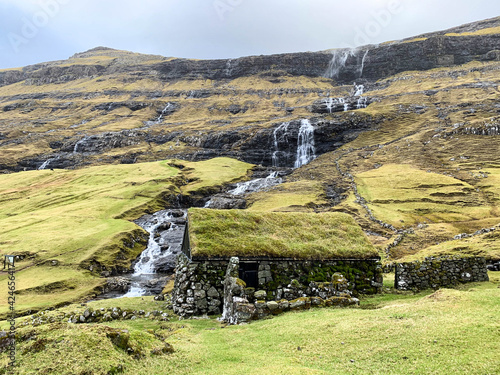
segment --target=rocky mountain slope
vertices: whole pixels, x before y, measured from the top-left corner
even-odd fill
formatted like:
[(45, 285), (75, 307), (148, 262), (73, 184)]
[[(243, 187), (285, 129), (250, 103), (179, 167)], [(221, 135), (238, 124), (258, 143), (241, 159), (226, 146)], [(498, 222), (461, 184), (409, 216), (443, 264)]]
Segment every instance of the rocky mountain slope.
[(77, 54), (66, 60), (0, 71), (0, 169), (6, 173), (49, 168), (78, 168), (94, 165), (132, 163), (168, 159), (202, 160), (221, 155), (263, 166), (289, 170), (295, 167), (303, 122), (307, 120), (312, 128), (315, 160), (294, 170), (282, 185), (246, 196), (244, 205), (252, 210), (311, 211), (339, 210), (353, 214), (388, 261), (407, 256), (445, 252), (486, 253), (493, 258), (500, 258), (498, 235), (500, 187), (499, 84), (500, 54), (500, 21), (499, 17), (399, 41), (361, 47), (318, 52), (246, 57), (226, 60), (194, 60), (138, 54), (101, 47)]

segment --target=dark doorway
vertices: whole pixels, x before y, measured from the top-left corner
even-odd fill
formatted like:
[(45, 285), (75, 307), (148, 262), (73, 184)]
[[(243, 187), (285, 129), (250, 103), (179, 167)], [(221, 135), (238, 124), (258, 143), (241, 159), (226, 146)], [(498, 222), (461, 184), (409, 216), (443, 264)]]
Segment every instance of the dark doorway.
[(256, 288), (258, 287), (258, 270), (259, 264), (254, 262), (255, 263), (244, 263), (240, 262), (239, 267), (239, 278), (246, 282), (247, 287), (251, 287)]

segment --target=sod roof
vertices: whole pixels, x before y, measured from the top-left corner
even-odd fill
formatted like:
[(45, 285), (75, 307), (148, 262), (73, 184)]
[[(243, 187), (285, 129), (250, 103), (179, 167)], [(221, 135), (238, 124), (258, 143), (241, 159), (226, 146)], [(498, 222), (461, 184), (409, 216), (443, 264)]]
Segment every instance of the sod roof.
[(350, 215), (339, 213), (319, 213), (261, 212), (250, 212), (246, 210), (218, 210), (195, 208), (191, 208), (188, 213), (189, 219), (189, 234), (191, 249), (191, 256), (196, 257), (228, 257), (232, 256), (253, 257), (273, 257), (303, 259), (338, 259), (355, 258), (362, 259), (378, 257), (378, 253), (368, 240), (359, 226)]

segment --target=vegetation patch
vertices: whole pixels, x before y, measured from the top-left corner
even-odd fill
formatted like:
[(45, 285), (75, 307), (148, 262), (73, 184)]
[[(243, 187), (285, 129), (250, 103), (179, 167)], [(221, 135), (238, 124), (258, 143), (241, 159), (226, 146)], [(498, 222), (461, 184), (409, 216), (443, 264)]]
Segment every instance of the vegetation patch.
[(215, 257), (220, 256), (226, 257), (233, 256), (259, 256), (324, 259), (335, 258), (363, 258), (378, 257), (377, 253), (360, 228), (350, 216), (342, 213), (323, 213), (319, 214), (309, 213), (252, 212), (240, 210), (216, 210), (191, 208), (188, 213), (192, 256), (198, 256)]
[[(146, 213), (151, 213), (162, 209), (181, 192), (179, 187), (186, 177), (197, 182), (186, 187), (188, 191), (224, 184), (244, 177), (251, 165), (227, 158), (197, 163), (187, 161), (184, 167), (181, 162), (162, 161), (149, 163), (99, 166), (76, 170), (42, 170), (0, 175), (0, 242), (4, 254), (24, 255), (29, 248), (30, 253), (17, 262), (18, 311), (43, 308), (92, 296), (104, 282), (99, 273), (105, 270), (112, 272), (128, 269), (131, 263), (144, 249), (147, 236), (143, 230), (131, 221)], [(0, 275), (0, 302), (0, 313), (7, 313), (7, 274), (3, 271)], [(224, 171), (218, 174), (213, 171), (218, 168)]]
[(448, 222), (474, 220), (482, 219), (490, 216), (491, 208), (470, 184), (449, 176), (427, 172), (406, 164), (388, 164), (379, 168), (358, 174), (356, 178), (359, 193), (365, 198), (377, 218), (398, 227), (419, 223), (430, 222)]

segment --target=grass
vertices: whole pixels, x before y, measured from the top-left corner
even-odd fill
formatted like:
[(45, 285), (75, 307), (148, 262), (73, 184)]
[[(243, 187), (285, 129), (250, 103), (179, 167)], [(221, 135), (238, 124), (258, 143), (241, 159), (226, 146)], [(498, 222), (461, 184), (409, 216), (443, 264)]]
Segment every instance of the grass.
[(192, 181), (181, 189), (183, 192), (188, 193), (214, 187), (220, 186), (225, 183), (237, 182), (249, 173), (253, 165), (233, 159), (225, 157), (196, 162), (181, 162), (187, 169), (186, 178)]
[[(79, 300), (95, 293), (97, 288), (106, 281), (98, 276), (101, 270), (126, 269), (144, 248), (147, 236), (144, 231), (131, 221), (147, 212), (151, 213), (162, 209), (181, 192), (179, 187), (186, 177), (182, 177), (183, 172), (167, 160), (160, 162), (98, 166), (76, 170), (43, 170), (0, 175), (0, 243), (3, 254), (26, 255), (25, 259), (16, 263), (19, 296), (18, 307), (20, 311), (44, 308), (68, 301)], [(185, 187), (190, 193), (202, 188), (210, 188), (212, 184), (221, 185), (244, 177), (251, 165), (230, 159), (224, 158), (199, 163), (187, 162), (185, 168), (179, 160), (173, 163), (180, 168), (189, 169), (189, 177), (197, 182)], [(7, 313), (6, 272), (0, 272), (0, 313)], [(211, 168), (222, 168), (223, 173), (211, 173)], [(92, 266), (94, 273), (89, 272)]]
[(324, 193), (322, 183), (313, 181), (297, 181), (284, 183), (274, 187), (268, 190), (251, 194), (247, 199), (248, 205), (248, 210), (257, 212), (268, 211), (292, 211), (312, 211), (312, 207), (326, 203), (322, 197)]
[(377, 257), (378, 255), (363, 233), (361, 229), (348, 214), (336, 213), (325, 213), (319, 214), (309, 213), (251, 212), (244, 210), (222, 210), (200, 209), (190, 208), (189, 213), (191, 247), (193, 256), (257, 256), (288, 257), (300, 259), (363, 258)]
[(396, 226), (403, 226), (426, 222), (447, 222), (483, 219), (491, 215), (491, 208), (470, 184), (452, 177), (424, 171), (407, 164), (387, 164), (379, 168), (356, 175), (359, 192), (366, 200), (377, 218)]
[[(18, 374), (104, 374), (121, 364), (124, 374), (217, 374), (228, 375), (246, 373), (279, 374), (408, 374), (416, 375), (439, 374), (496, 374), (500, 365), (497, 353), (500, 349), (500, 311), (496, 308), (500, 292), (500, 275), (490, 272), (490, 282), (466, 284), (456, 289), (443, 289), (432, 291), (396, 293), (386, 286), (387, 293), (361, 298), (361, 308), (338, 309), (328, 308), (286, 313), (269, 320), (256, 321), (251, 324), (225, 327), (215, 319), (161, 322), (144, 319), (111, 322), (104, 324), (53, 324), (18, 328)], [(130, 346), (142, 354), (137, 358), (116, 347), (105, 334), (111, 329), (128, 329)], [(158, 309), (151, 300), (130, 299), (124, 302), (129, 308), (135, 301), (137, 309)], [(175, 353), (167, 355), (152, 355), (150, 350), (163, 346), (162, 339), (174, 347)], [(89, 307), (106, 307), (104, 300), (88, 303)], [(7, 362), (7, 353), (1, 353), (0, 364), (4, 369)], [(112, 304), (122, 300), (110, 300)]]
[(488, 35), (499, 34), (500, 32), (500, 26), (496, 26), (498, 27), (494, 27), (486, 28), (482, 29), (471, 32), (453, 33), (448, 33), (444, 35), (448, 36), (475, 36)]
[(403, 257), (399, 261), (405, 261), (421, 260), (426, 257), (433, 256), (449, 255), (472, 256), (482, 256), (489, 260), (500, 260), (500, 230), (498, 229), (495, 231), (472, 237), (464, 238), (466, 239), (448, 241), (424, 248), (417, 253)]

